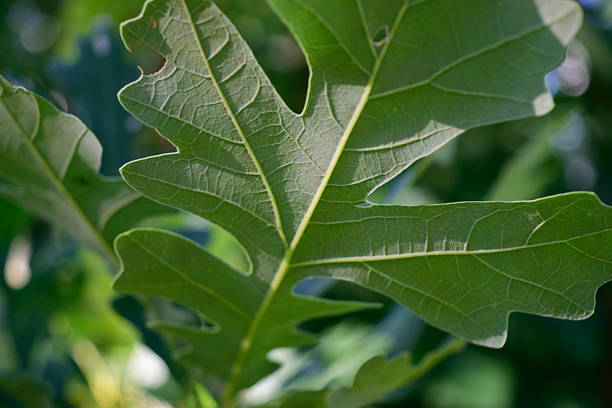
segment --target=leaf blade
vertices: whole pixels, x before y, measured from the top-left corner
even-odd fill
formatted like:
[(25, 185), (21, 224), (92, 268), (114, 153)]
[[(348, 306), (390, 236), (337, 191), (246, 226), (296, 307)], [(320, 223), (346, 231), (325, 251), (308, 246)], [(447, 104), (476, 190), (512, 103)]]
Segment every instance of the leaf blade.
[[(205, 177), (197, 178), (187, 165), (162, 169), (164, 157), (149, 158), (126, 166), (123, 173), (128, 183), (151, 198), (207, 218), (235, 236), (251, 258), (253, 275), (263, 287), (251, 322), (235, 335), (242, 339), (224, 364), (232, 369), (217, 375), (224, 388), (216, 393), (229, 405), (237, 392), (271, 369), (264, 355), (279, 345), (305, 345), (312, 339), (291, 333), (297, 323), (317, 315), (331, 315), (365, 306), (354, 304), (333, 304), (292, 295), (295, 283), (320, 275), (349, 280), (384, 293), (415, 308), (432, 323), (485, 345), (498, 346), (505, 340), (504, 311), (474, 318), (471, 326), (459, 330), (447, 311), (443, 322), (439, 317), (441, 301), (419, 311), (421, 299), (439, 298), (436, 287), (418, 288), (416, 300), (403, 298), (381, 275), (398, 275), (401, 265), (378, 273), (378, 280), (369, 281), (374, 269), (407, 260), (364, 258), (364, 243), (369, 243), (368, 230), (319, 228), (317, 224), (343, 221), (352, 214), (402, 212), (408, 235), (385, 236), (390, 224), (377, 220), (373, 225), (376, 245), (383, 255), (388, 248), (403, 248), (402, 258), (418, 240), (417, 226), (407, 223), (414, 211), (434, 211), (431, 217), (444, 215), (448, 208), (465, 206), (462, 220), (471, 219), (470, 211), (486, 217), (502, 214), (517, 225), (506, 237), (502, 227), (492, 224), (496, 242), (469, 223), (463, 230), (448, 220), (431, 234), (433, 251), (409, 256), (409, 262), (421, 262), (418, 271), (432, 274), (427, 262), (437, 262), (452, 275), (454, 257), (463, 256), (482, 272), (469, 279), (477, 286), (487, 281), (486, 271), (504, 277), (492, 257), (513, 240), (543, 239), (545, 245), (553, 245), (546, 223), (539, 229), (529, 223), (528, 203), (459, 204), (419, 208), (364, 207), (368, 194), (413, 163), (471, 127), (546, 113), (553, 102), (544, 86), (543, 75), (561, 61), (563, 50), (578, 28), (582, 13), (575, 2), (566, 0), (473, 1), (467, 6), (449, 0), (391, 1), (389, 8), (359, 1), (273, 0), (268, 1), (289, 26), (306, 52), (311, 75), (305, 109), (299, 116), (285, 107), (238, 33), (211, 1), (203, 1), (196, 9), (189, 0), (149, 0), (140, 16), (124, 25), (123, 35), (128, 47), (142, 40), (168, 60), (159, 73), (144, 76), (121, 92), (122, 103), (135, 116), (155, 128), (178, 148), (172, 160), (199, 161), (201, 173), (222, 174), (226, 182), (215, 184)], [(608, 236), (596, 236), (591, 243), (580, 242), (580, 249), (605, 261), (608, 248), (600, 245)], [(453, 233), (473, 237), (469, 242), (490, 242), (490, 254), (469, 247), (454, 248)], [(578, 296), (585, 306), (566, 313), (570, 317), (593, 308), (587, 301), (595, 287), (609, 279), (607, 271)], [(427, 29), (420, 33), (424, 20), (441, 34), (433, 39), (444, 46), (438, 56), (428, 45)], [(251, 222), (236, 223), (239, 202), (255, 218), (269, 222), (265, 226)], [(563, 314), (552, 306), (556, 298), (543, 308), (532, 302), (524, 311)], [(380, 23), (391, 27), (379, 45), (370, 41)], [(487, 35), (475, 35), (473, 19), (482, 20)], [(266, 179), (249, 187), (235, 175)], [(573, 226), (572, 219), (562, 219), (554, 231)], [(193, 247), (182, 256), (198, 258), (200, 249)], [(173, 182), (172, 189), (152, 184), (153, 180)], [(541, 200), (546, 203), (573, 199), (559, 196)], [(522, 58), (520, 68), (506, 62), (508, 58)], [(338, 7), (350, 10), (350, 20), (337, 13)], [(232, 210), (215, 212), (217, 206), (232, 204)], [(528, 256), (521, 259), (511, 265), (530, 265)], [(521, 235), (525, 225), (532, 227), (527, 236)], [(597, 253), (591, 254), (593, 242), (600, 246)], [(336, 249), (337, 257), (324, 257)], [(609, 209), (596, 202), (598, 211)], [(418, 276), (401, 278), (418, 282)], [(122, 273), (132, 274), (127, 264)]]
[[(612, 280), (612, 254), (609, 244), (612, 234), (612, 208), (603, 204), (591, 193), (570, 193), (533, 201), (515, 202), (468, 203), (415, 207), (379, 206), (342, 211), (342, 218), (336, 213), (330, 218), (315, 219), (303, 242), (304, 246), (296, 251), (294, 268), (307, 268), (302, 274), (348, 279), (386, 294), (413, 310), (430, 324), (479, 344), (491, 347), (501, 347), (506, 340), (509, 314), (515, 311), (568, 319), (583, 319), (593, 314), (595, 293), (598, 287)], [(368, 236), (368, 240), (328, 244), (334, 236)], [(319, 259), (306, 259), (316, 253)]]
[[(93, 134), (74, 116), (61, 112), (50, 103), (41, 97), (22, 88), (15, 87), (0, 76), (0, 124), (3, 130), (0, 153), (0, 172), (2, 179), (12, 187), (4, 190), (6, 196), (48, 222), (65, 230), (75, 239), (80, 240), (103, 255), (112, 262), (118, 262), (111, 246), (118, 229), (124, 230), (138, 223), (143, 217), (166, 212), (163, 208), (158, 207), (129, 188), (119, 179), (105, 179), (97, 173), (101, 162), (101, 147)], [(118, 213), (123, 210), (130, 214), (124, 219), (119, 219)]]

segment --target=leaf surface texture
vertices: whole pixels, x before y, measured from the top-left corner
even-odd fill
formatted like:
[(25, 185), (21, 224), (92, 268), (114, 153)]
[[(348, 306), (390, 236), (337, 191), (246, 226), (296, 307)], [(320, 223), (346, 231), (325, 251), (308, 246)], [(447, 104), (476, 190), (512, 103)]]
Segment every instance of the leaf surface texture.
[(610, 238), (612, 210), (589, 193), (568, 194), (527, 202), (499, 203), (464, 203), (417, 207), (370, 205), (366, 199), (373, 190), (469, 128), (546, 113), (554, 106), (544, 86), (543, 76), (561, 62), (565, 46), (581, 24), (580, 6), (569, 0), (470, 0), (375, 1), (269, 0), (270, 5), (289, 26), (305, 52), (311, 72), (308, 97), (303, 113), (294, 113), (283, 102), (232, 24), (210, 0), (151, 0), (140, 16), (123, 24), (122, 34), (128, 48), (145, 42), (167, 60), (160, 72), (144, 76), (121, 91), (120, 99), (125, 108), (176, 146), (177, 152), (131, 162), (122, 169), (123, 178), (138, 191), (163, 204), (202, 216), (229, 231), (242, 244), (252, 264), (249, 276), (239, 273), (196, 245), (168, 232), (139, 229), (121, 236), (116, 243), (125, 270), (115, 285), (119, 290), (167, 297), (197, 310), (215, 325), (213, 329), (161, 325), (189, 346), (188, 360), (202, 371), (210, 386), (226, 402), (274, 368), (265, 356), (272, 348), (305, 345), (313, 338), (296, 330), (296, 325), (312, 318), (345, 313), (367, 306), (353, 302), (334, 302), (292, 294), (293, 287), (303, 279), (325, 276), (354, 282), (385, 294), (412, 309), (430, 324), (480, 344), (499, 348), (505, 341), (509, 314), (514, 311), (571, 319), (585, 318), (593, 312), (595, 289), (612, 278)]
[(23, 206), (33, 214), (66, 231), (76, 240), (106, 256), (111, 261), (117, 260), (112, 248), (114, 238), (120, 233), (134, 226), (145, 217), (166, 213), (168, 210), (129, 188), (121, 179), (103, 177), (98, 172), (101, 162), (102, 148), (95, 136), (80, 120), (73, 116), (60, 111), (45, 99), (20, 87), (15, 87), (0, 76), (0, 194)]

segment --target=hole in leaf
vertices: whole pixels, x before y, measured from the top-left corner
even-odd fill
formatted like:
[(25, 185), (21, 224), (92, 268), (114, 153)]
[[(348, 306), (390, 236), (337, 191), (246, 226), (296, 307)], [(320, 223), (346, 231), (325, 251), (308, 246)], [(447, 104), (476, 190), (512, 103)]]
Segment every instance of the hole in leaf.
[(384, 45), (389, 35), (389, 29), (387, 25), (383, 25), (385, 26), (380, 27), (374, 36), (372, 40), (373, 45), (376, 47), (380, 47)]

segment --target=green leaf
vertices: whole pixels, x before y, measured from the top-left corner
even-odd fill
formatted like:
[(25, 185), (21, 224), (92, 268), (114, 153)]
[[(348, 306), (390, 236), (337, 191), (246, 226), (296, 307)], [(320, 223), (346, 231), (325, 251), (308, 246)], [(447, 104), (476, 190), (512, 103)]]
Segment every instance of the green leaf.
[(273, 370), (265, 355), (275, 347), (304, 345), (312, 339), (294, 328), (299, 323), (316, 317), (356, 310), (366, 305), (295, 296), (291, 290), (300, 280), (323, 276), (352, 281), (385, 294), (407, 306), (431, 324), (479, 344), (498, 347), (505, 342), (509, 313), (516, 311), (570, 319), (587, 318), (593, 311), (595, 289), (612, 278), (610, 238), (612, 210), (589, 193), (568, 194), (529, 202), (501, 203), (467, 203), (414, 207), (369, 205), (366, 196), (421, 157), (428, 155), (468, 128), (546, 113), (552, 108), (552, 99), (544, 87), (543, 75), (562, 61), (564, 47), (581, 24), (580, 6), (570, 0), (470, 0), (375, 1), (272, 0), (268, 1), (289, 26), (304, 49), (311, 71), (307, 102), (301, 115), (290, 111), (278, 95), (235, 28), (211, 1), (191, 0), (148, 0), (140, 16), (123, 24), (121, 32), (128, 48), (144, 42), (168, 61), (159, 72), (142, 77), (119, 92), (123, 107), (175, 145), (179, 151), (132, 162), (122, 168), (123, 178), (138, 191), (161, 203), (202, 216), (230, 232), (242, 244), (252, 264), (247, 277), (189, 241), (164, 231), (136, 230), (120, 236), (115, 243), (123, 262), (123, 272), (115, 284), (118, 290), (166, 297), (193, 308), (214, 323), (211, 329), (163, 324), (159, 327), (181, 338), (189, 348), (185, 359), (194, 365), (226, 406), (232, 406), (237, 392)]
[(571, 123), (574, 116), (571, 111), (557, 111), (548, 117), (542, 128), (536, 134), (533, 139), (527, 142), (503, 167), (499, 175), (486, 196), (487, 200), (495, 201), (525, 199), (533, 199), (538, 197), (555, 179), (558, 175), (554, 166), (549, 165), (552, 155), (552, 139)]
[[(214, 391), (219, 391), (219, 382), (234, 377), (238, 389), (252, 384), (264, 374), (272, 371), (275, 366), (264, 358), (269, 350), (283, 346), (294, 347), (308, 344), (313, 340), (312, 336), (293, 329), (297, 324), (308, 319), (360, 310), (365, 305), (355, 302), (336, 302), (292, 295), (292, 287), (302, 278), (287, 276), (282, 283), (282, 288), (277, 289), (274, 296), (267, 296), (271, 289), (255, 275), (245, 276), (213, 256), (197, 245), (177, 235), (167, 232), (141, 229), (122, 234), (116, 241), (116, 249), (122, 260), (124, 272), (118, 279), (114, 287), (119, 291), (165, 297), (194, 309), (216, 325), (212, 328), (186, 327), (168, 323), (157, 323), (157, 327), (167, 333), (176, 336), (190, 351), (184, 357), (184, 361), (204, 368), (208, 386)], [(260, 313), (266, 298), (270, 304), (265, 308), (266, 314)]]
[(387, 359), (383, 356), (376, 356), (365, 363), (356, 374), (352, 386), (328, 390), (314, 391), (299, 391), (266, 405), (266, 407), (312, 407), (327, 406), (337, 408), (357, 408), (370, 405), (381, 400), (388, 394), (416, 381), (448, 357), (464, 349), (466, 342), (462, 339), (455, 338), (445, 342), (437, 348), (425, 354), (418, 363), (414, 363), (410, 353), (405, 352), (391, 359)]
[(357, 374), (353, 386), (349, 389), (342, 389), (331, 391), (327, 401), (328, 406), (338, 408), (356, 408), (365, 406), (378, 401), (388, 394), (400, 388), (417, 380), (447, 357), (463, 349), (465, 345), (464, 339), (454, 339), (442, 345), (437, 349), (426, 354), (418, 364), (413, 363), (410, 353), (404, 353), (392, 359), (388, 360), (382, 356), (376, 357), (368, 361)]
[(0, 128), (2, 132), (0, 139), (0, 193), (22, 206), (33, 214), (66, 231), (76, 240), (106, 256), (109, 260), (117, 262), (112, 247), (112, 243), (116, 235), (132, 227), (144, 218), (167, 210), (134, 192), (118, 178), (105, 178), (98, 174), (102, 151), (98, 141), (85, 125), (74, 116), (61, 112), (46, 100), (22, 88), (13, 86), (0, 76)]

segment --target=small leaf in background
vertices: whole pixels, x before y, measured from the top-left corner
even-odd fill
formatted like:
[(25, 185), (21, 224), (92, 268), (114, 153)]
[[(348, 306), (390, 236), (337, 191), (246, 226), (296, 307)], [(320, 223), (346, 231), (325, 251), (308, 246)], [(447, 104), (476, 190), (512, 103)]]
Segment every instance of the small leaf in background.
[(74, 116), (61, 112), (46, 100), (22, 88), (14, 87), (0, 76), (0, 125), (2, 129), (2, 144), (0, 148), (0, 194), (21, 205), (33, 214), (66, 231), (76, 240), (103, 254), (109, 261), (117, 261), (111, 243), (117, 234), (138, 223), (144, 218), (167, 212), (163, 207), (156, 205), (130, 189), (121, 180), (102, 177), (98, 174), (102, 151), (100, 144), (93, 134)]

